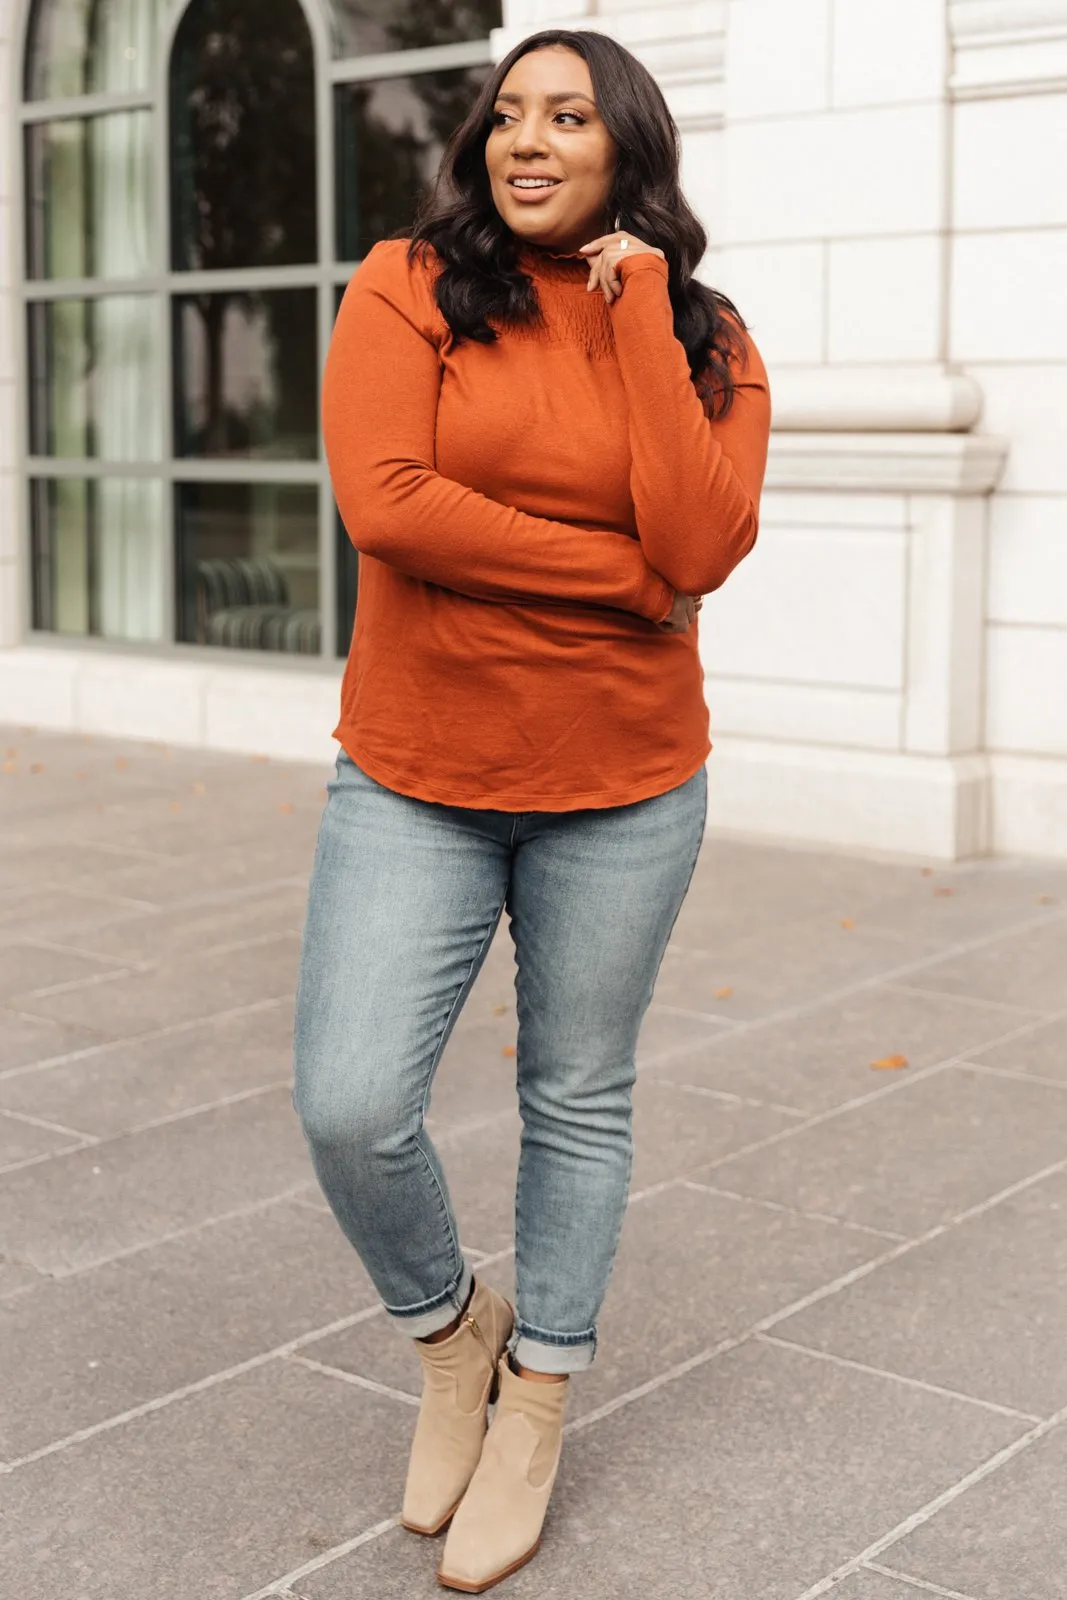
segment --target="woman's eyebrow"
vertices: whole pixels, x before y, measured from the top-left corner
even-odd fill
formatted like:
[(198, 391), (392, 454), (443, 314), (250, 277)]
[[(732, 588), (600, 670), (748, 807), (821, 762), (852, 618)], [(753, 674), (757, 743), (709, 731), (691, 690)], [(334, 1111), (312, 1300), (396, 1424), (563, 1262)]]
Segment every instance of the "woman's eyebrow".
[[(549, 94), (544, 96), (546, 103), (555, 104), (570, 100), (582, 99), (595, 106), (595, 101), (582, 91), (574, 91)], [(524, 97), (514, 93), (501, 93), (496, 96), (497, 101), (502, 101), (515, 104), (521, 104)]]

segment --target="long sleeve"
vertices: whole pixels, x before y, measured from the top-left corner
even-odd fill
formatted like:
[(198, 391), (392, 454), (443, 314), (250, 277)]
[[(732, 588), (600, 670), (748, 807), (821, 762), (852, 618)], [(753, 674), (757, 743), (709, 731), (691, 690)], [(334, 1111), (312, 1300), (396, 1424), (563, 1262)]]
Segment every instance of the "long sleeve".
[(704, 594), (718, 588), (755, 542), (770, 427), (770, 401), (766, 372), (756, 347), (746, 338), (748, 363), (734, 375), (739, 385), (728, 416), (711, 421), (692, 383), (685, 351), (674, 333), (666, 262), (646, 251), (621, 262), (622, 294), (610, 309), (618, 358), (629, 408), (632, 467), (631, 484), (639, 536), (649, 563), (683, 594)]
[(435, 471), (435, 427), (441, 368), (432, 320), (436, 309), (425, 268), (407, 263), (405, 240), (376, 245), (356, 272), (343, 298), (326, 360), (322, 396), (322, 429), (335, 495), (347, 532), (356, 548), (410, 576), (483, 600), (590, 604), (630, 611), (657, 623), (668, 615), (674, 598), (671, 586), (654, 570), (640, 543), (625, 533), (583, 528), (519, 512)]

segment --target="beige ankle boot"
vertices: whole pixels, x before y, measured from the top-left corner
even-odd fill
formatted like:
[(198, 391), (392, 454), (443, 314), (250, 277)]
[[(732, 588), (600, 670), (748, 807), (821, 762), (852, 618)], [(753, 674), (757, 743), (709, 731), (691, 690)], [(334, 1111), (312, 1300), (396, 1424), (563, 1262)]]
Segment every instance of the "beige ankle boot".
[(480, 1462), (448, 1532), (438, 1576), (444, 1587), (479, 1594), (519, 1569), (536, 1553), (560, 1458), (563, 1418), (568, 1382), (539, 1382), (522, 1378), (511, 1371), (506, 1357), (500, 1361), (500, 1391), (494, 1418), (484, 1442)]
[(453, 1514), (477, 1466), (485, 1434), (491, 1389), (495, 1392), (497, 1362), (511, 1334), (514, 1318), (510, 1304), (488, 1287), (476, 1281), (473, 1295), (458, 1328), (448, 1338), (436, 1343), (415, 1341), (423, 1368), (424, 1386), (408, 1471), (401, 1521), (411, 1531), (431, 1536), (439, 1532)]

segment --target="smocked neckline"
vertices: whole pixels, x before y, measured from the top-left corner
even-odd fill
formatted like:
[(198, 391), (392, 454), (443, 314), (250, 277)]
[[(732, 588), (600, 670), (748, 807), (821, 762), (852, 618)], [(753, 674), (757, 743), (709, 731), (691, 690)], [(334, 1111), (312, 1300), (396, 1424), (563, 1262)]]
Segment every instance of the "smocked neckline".
[(589, 259), (578, 253), (562, 253), (523, 243), (519, 252), (519, 265), (537, 275), (557, 277), (575, 281), (578, 268), (583, 269), (583, 276), (577, 280), (584, 283), (589, 267)]

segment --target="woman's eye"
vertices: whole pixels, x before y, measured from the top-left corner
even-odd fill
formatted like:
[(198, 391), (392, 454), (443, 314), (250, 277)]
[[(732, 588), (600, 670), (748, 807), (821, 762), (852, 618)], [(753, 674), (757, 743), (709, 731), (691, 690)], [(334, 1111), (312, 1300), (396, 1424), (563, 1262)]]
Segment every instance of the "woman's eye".
[(582, 125), (586, 119), (578, 113), (567, 111), (557, 113), (557, 117), (565, 117), (573, 119), (577, 124)]

